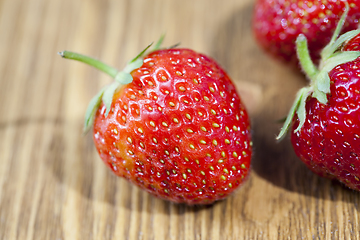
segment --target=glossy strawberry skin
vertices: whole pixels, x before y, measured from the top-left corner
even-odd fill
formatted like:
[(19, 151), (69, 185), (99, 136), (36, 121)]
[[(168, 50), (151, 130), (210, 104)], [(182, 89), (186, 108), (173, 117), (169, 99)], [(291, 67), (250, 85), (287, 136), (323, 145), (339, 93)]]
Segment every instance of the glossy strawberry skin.
[[(308, 44), (312, 59), (317, 64), (320, 58), (320, 52), (330, 40), (338, 22), (345, 9), (345, 4), (343, 1), (333, 0), (322, 1), (306, 0), (293, 1), (289, 0), (258, 0), (255, 6), (255, 10), (253, 20), (253, 29), (255, 37), (260, 46), (264, 49), (271, 55), (294, 66), (298, 64), (295, 48), (295, 40), (300, 33), (304, 34), (308, 40)], [(350, 8), (345, 24), (344, 23), (343, 32), (357, 29), (360, 17), (360, 0), (347, 0)]]
[[(319, 103), (315, 98), (309, 98), (306, 104), (307, 117), (304, 126), (296, 134), (294, 131), (300, 122), (295, 117), (293, 120), (293, 130), (291, 135), (291, 139), (295, 152), (306, 165), (313, 171), (321, 176), (336, 179), (342, 182), (351, 189), (360, 190), (360, 94), (360, 57), (355, 60), (335, 67), (329, 74), (331, 82), (331, 92), (328, 96), (328, 102), (326, 105)], [(354, 38), (344, 47), (344, 51), (360, 51), (360, 34)]]
[(180, 203), (195, 204), (207, 204), (226, 197), (238, 187), (246, 178), (249, 172), (252, 152), (248, 115), (231, 81), (225, 72), (212, 59), (188, 49), (157, 50), (144, 58), (144, 63), (142, 67), (132, 72), (133, 82), (127, 85), (114, 96), (111, 110), (108, 117), (104, 117), (105, 107), (101, 105), (97, 113), (94, 124), (94, 142), (100, 156), (116, 175), (123, 177), (140, 187), (161, 198)]

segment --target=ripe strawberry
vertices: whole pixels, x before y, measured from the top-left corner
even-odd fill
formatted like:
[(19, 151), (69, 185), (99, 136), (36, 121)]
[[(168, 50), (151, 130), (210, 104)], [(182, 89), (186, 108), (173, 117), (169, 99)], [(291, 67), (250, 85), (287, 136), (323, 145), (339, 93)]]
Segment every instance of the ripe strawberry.
[[(93, 134), (95, 145), (101, 158), (115, 174), (128, 180), (143, 189), (161, 198), (180, 203), (195, 204), (208, 204), (226, 197), (244, 182), (249, 173), (252, 148), (248, 115), (233, 84), (228, 76), (215, 61), (206, 56), (187, 49), (173, 49), (155, 50), (142, 59), (140, 55), (134, 60), (119, 74), (114, 70), (110, 75), (115, 76), (115, 86), (110, 85), (109, 90), (103, 90), (93, 99), (88, 111), (86, 125), (90, 127), (94, 116)], [(73, 53), (65, 52), (61, 54), (66, 58), (83, 59), (87, 57), (77, 57)], [(127, 76), (126, 85), (117, 83), (123, 81), (121, 75)], [(106, 96), (103, 102), (101, 104), (101, 96)], [(135, 61), (139, 62), (137, 66), (132, 66)]]
[(255, 10), (253, 20), (253, 29), (255, 37), (262, 48), (275, 57), (296, 66), (298, 64), (295, 47), (295, 41), (298, 35), (302, 33), (307, 38), (311, 57), (316, 64), (320, 59), (320, 51), (329, 43), (330, 39), (334, 32), (338, 22), (345, 9), (346, 3), (351, 7), (344, 25), (343, 32), (357, 29), (360, 17), (360, 0), (349, 0), (345, 1), (333, 0), (299, 0), (295, 1), (291, 0), (258, 0), (255, 6)]
[(321, 176), (339, 180), (351, 189), (360, 190), (360, 66), (360, 29), (348, 32), (336, 39), (339, 31), (337, 30), (332, 41), (322, 52), (322, 58), (319, 70), (314, 66), (310, 59), (306, 46), (306, 38), (301, 34), (297, 40), (299, 60), (311, 81), (310, 86), (301, 89), (282, 130), (278, 138), (283, 137), (291, 122), (293, 123), (291, 137), (291, 141), (295, 152), (304, 163), (314, 172)]

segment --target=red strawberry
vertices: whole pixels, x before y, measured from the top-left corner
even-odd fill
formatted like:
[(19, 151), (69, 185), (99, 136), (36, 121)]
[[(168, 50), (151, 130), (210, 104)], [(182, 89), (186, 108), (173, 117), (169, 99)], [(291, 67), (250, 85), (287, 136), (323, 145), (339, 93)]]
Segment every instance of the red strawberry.
[[(136, 185), (161, 198), (180, 203), (195, 204), (208, 204), (226, 197), (244, 182), (249, 173), (252, 148), (248, 115), (233, 84), (228, 76), (216, 62), (208, 57), (188, 49), (174, 49), (155, 50), (143, 58), (138, 58), (127, 67), (127, 74), (110, 71), (110, 75), (117, 76), (114, 86), (102, 91), (90, 104), (86, 125), (91, 126), (91, 112), (94, 117), (93, 133), (95, 145), (103, 161), (117, 175), (125, 178)], [(118, 84), (120, 74), (131, 78), (128, 84)], [(63, 56), (69, 58), (84, 59), (68, 52), (63, 52)], [(141, 59), (139, 66), (130, 66)], [(101, 103), (101, 97), (105, 95), (105, 103)]]
[(345, 9), (345, 3), (347, 2), (350, 8), (347, 18), (344, 25), (343, 32), (357, 29), (360, 17), (360, 0), (349, 0), (345, 1), (333, 0), (296, 0), (258, 0), (255, 6), (255, 10), (253, 20), (253, 30), (258, 43), (268, 52), (272, 55), (286, 62), (289, 62), (294, 65), (298, 63), (296, 55), (295, 45), (295, 41), (298, 35), (302, 33), (308, 40), (310, 55), (316, 64), (320, 59), (320, 51), (329, 43), (330, 39), (334, 32), (338, 22)]
[(311, 81), (310, 86), (301, 89), (279, 137), (283, 136), (292, 121), (293, 123), (291, 137), (292, 144), (295, 152), (304, 163), (314, 172), (324, 177), (337, 179), (350, 188), (360, 191), (360, 29), (345, 33), (337, 39), (337, 31), (333, 40), (322, 52), (322, 59), (318, 70), (310, 60), (306, 46), (306, 38), (301, 34), (297, 40), (299, 60)]

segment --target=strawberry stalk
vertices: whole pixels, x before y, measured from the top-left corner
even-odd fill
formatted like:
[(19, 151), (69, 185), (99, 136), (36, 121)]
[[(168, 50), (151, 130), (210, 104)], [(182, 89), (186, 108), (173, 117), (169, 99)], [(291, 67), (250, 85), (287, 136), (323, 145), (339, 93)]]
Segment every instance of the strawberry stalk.
[(100, 61), (90, 57), (80, 54), (68, 51), (62, 51), (64, 52), (59, 52), (59, 55), (64, 58), (67, 59), (69, 59), (79, 61), (96, 68), (101, 71), (107, 74), (113, 78), (115, 78), (119, 71), (116, 69)]
[[(82, 130), (86, 133), (92, 127), (94, 120), (96, 112), (102, 101), (106, 108), (105, 116), (107, 117), (110, 111), (114, 95), (116, 91), (117, 91), (125, 85), (131, 83), (133, 79), (130, 73), (134, 70), (141, 67), (143, 63), (142, 57), (149, 48), (151, 47), (152, 43), (141, 52), (133, 59), (128, 63), (122, 71), (120, 71), (102, 62), (91, 57), (80, 54), (73, 52), (67, 51), (59, 52), (59, 55), (64, 58), (78, 61), (82, 62), (99, 70), (107, 74), (115, 80), (108, 85), (102, 88), (91, 100), (88, 105), (85, 115), (84, 129)], [(162, 36), (155, 46), (154, 50), (159, 49), (164, 37)]]
[(360, 57), (360, 51), (349, 51), (343, 52), (339, 49), (345, 42), (360, 33), (360, 29), (351, 31), (339, 36), (341, 29), (344, 24), (349, 8), (348, 4), (346, 4), (346, 9), (339, 21), (336, 29), (329, 44), (325, 47), (321, 53), (321, 61), (317, 68), (312, 61), (308, 49), (306, 37), (302, 34), (297, 37), (296, 44), (296, 49), (300, 64), (305, 74), (310, 81), (310, 85), (299, 90), (293, 104), (282, 128), (279, 134), (275, 139), (280, 140), (285, 136), (291, 125), (292, 120), (296, 114), (299, 120), (299, 126), (293, 131), (295, 132), (299, 131), (305, 123), (306, 117), (306, 112), (305, 108), (307, 99), (310, 97), (316, 98), (321, 104), (326, 104), (328, 100), (326, 95), (330, 93), (330, 80), (329, 73), (332, 69), (341, 64), (352, 61), (359, 57)]

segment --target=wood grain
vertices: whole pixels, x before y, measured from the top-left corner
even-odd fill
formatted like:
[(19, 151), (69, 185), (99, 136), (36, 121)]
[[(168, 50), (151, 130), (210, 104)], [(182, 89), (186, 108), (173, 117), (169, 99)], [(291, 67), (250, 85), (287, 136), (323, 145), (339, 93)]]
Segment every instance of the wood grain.
[[(337, 183), (314, 175), (295, 157), (288, 139), (277, 143), (274, 138), (280, 127), (278, 121), (287, 113), (296, 91), (307, 82), (302, 76), (265, 55), (255, 43), (251, 31), (253, 0), (181, 0), (0, 0), (0, 206), (0, 239), (56, 239), (226, 239), (360, 239), (359, 193), (347, 189)], [(182, 46), (192, 48), (215, 58), (228, 72), (233, 79), (251, 115), (255, 151), (250, 179), (229, 198), (213, 205), (192, 207), (170, 203), (155, 198), (113, 175), (100, 160), (96, 152), (90, 135), (82, 135), (83, 116), (88, 102), (101, 86), (111, 81), (108, 77), (82, 64), (61, 59), (56, 53), (64, 49), (81, 52), (103, 60), (112, 65), (121, 67), (142, 48), (159, 37), (162, 33), (166, 33), (165, 46), (180, 42)]]

